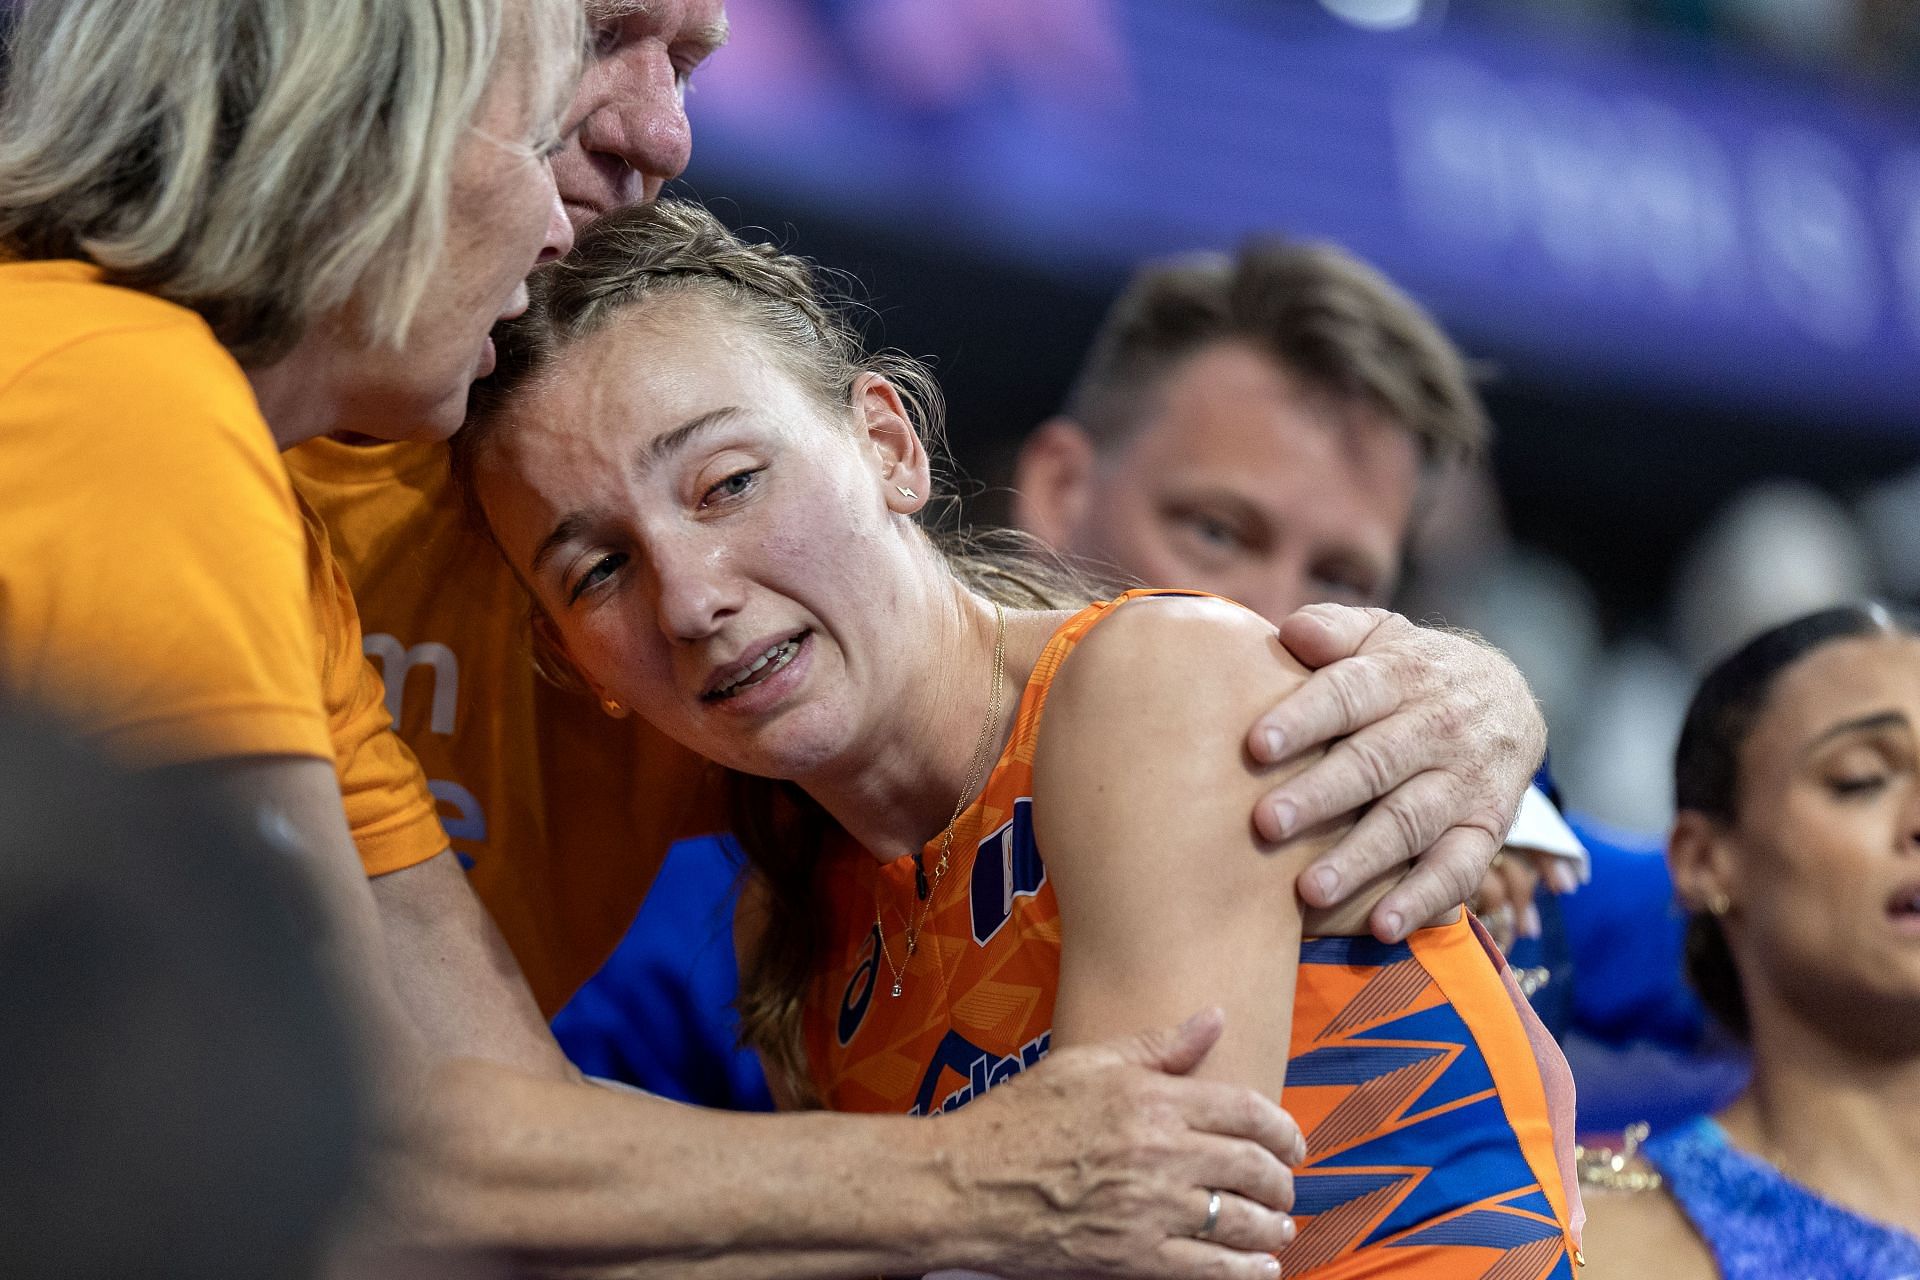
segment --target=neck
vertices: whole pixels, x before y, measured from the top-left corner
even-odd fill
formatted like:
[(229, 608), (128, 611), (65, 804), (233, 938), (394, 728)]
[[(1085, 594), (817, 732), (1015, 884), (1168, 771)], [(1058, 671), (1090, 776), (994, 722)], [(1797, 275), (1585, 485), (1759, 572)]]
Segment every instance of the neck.
[(247, 368), (246, 373), (258, 403), (281, 452), (334, 430), (342, 418), (344, 408), (339, 396), (332, 391), (335, 381), (329, 376), (332, 360), (324, 348), (310, 339), (303, 341), (292, 353), (271, 365)]
[[(1028, 644), (1034, 628), (1032, 615), (1007, 614), (1006, 653), (998, 707), (989, 726), (996, 625), (992, 605), (948, 579), (932, 592), (908, 634), (928, 638), (913, 650), (925, 659), (911, 667), (909, 683), (899, 692), (889, 730), (855, 761), (798, 781), (859, 844), (883, 862), (917, 853), (945, 830), (960, 803), (973, 801), (1009, 736), (1023, 686), (1046, 640)], [(969, 776), (985, 727), (987, 751), (977, 779)]]
[(1920, 1052), (1886, 1052), (1845, 1042), (1779, 1003), (1762, 999), (1751, 1003), (1755, 1071), (1751, 1086), (1720, 1118), (1736, 1143), (1779, 1166), (1784, 1173), (1832, 1201), (1868, 1217), (1920, 1235)]

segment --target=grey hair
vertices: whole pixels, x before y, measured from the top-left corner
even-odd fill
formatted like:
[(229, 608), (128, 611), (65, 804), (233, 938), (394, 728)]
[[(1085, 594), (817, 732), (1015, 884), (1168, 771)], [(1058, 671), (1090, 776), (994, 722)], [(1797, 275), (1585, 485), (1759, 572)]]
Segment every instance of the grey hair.
[(199, 312), (242, 364), (266, 364), (286, 353), (324, 315), (347, 314), (366, 341), (398, 345), (404, 339), (444, 247), (453, 160), (491, 83), (503, 38), (524, 40), (529, 52), (529, 108), (543, 128), (557, 124), (578, 72), (585, 39), (577, 0), (25, 0), (8, 56), (11, 71), (0, 108), (0, 244), (10, 256), (29, 259), (76, 258), (96, 264), (110, 281), (155, 294)]

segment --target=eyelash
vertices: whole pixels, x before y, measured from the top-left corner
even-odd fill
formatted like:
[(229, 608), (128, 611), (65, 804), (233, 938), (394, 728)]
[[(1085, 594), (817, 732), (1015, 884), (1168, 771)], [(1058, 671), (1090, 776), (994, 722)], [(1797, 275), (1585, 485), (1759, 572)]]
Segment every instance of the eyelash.
[(1884, 786), (1887, 780), (1885, 775), (1875, 775), (1868, 777), (1843, 778), (1830, 780), (1829, 785), (1834, 793), (1843, 798), (1850, 798), (1862, 796), (1876, 792)]
[(728, 501), (742, 497), (754, 487), (755, 479), (764, 468), (754, 467), (740, 470), (730, 474), (710, 487), (701, 497), (701, 507), (710, 506), (714, 497), (723, 487), (737, 480), (747, 480), (747, 484), (735, 493), (721, 495), (721, 501)]
[[(604, 584), (606, 577), (595, 578), (595, 574), (605, 569), (609, 575), (625, 564), (626, 556), (622, 553), (611, 553), (596, 560), (580, 575), (568, 592), (566, 602), (570, 606), (577, 602), (582, 596)], [(701, 498), (702, 507), (710, 506), (715, 495), (725, 486), (735, 481), (746, 480), (748, 485), (735, 493), (721, 496), (721, 502), (739, 498), (751, 490), (753, 480), (764, 468), (757, 467), (743, 469), (732, 473), (710, 487)]]
[(585, 570), (576, 581), (567, 596), (567, 605), (573, 605), (585, 594), (603, 584), (608, 579), (604, 578), (595, 579), (594, 575), (604, 568), (608, 569), (609, 574), (623, 565), (626, 559), (624, 553), (612, 553), (598, 559)]

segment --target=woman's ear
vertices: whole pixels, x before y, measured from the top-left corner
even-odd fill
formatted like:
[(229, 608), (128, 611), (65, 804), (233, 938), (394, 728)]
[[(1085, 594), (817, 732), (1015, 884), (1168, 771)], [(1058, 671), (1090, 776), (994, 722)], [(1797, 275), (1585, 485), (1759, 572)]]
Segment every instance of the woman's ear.
[(931, 460), (897, 388), (884, 375), (868, 372), (856, 378), (851, 397), (856, 429), (869, 457), (873, 460), (887, 506), (896, 513), (910, 515), (925, 507), (931, 490)]
[(1721, 823), (1708, 815), (1694, 810), (1681, 810), (1676, 816), (1667, 846), (1667, 862), (1677, 897), (1689, 911), (1704, 911), (1717, 916), (1725, 915), (1733, 903), (1734, 858), (1729, 847), (1729, 835)]

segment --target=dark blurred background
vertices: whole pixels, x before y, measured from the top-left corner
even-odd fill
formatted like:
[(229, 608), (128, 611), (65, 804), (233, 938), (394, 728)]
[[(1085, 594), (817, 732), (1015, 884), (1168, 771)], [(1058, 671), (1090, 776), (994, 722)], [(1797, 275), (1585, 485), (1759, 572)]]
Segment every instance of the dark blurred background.
[(1429, 307), (1484, 367), (1498, 438), (1489, 474), (1450, 484), (1419, 543), (1402, 608), (1481, 629), (1516, 655), (1548, 707), (1558, 771), (1575, 807), (1643, 832), (1666, 822), (1672, 737), (1695, 670), (1762, 624), (1850, 595), (1920, 591), (1920, 5), (1889, 0), (729, 0), (737, 39), (695, 82), (695, 159), (682, 190), (861, 281), (874, 340), (931, 358), (949, 394), (954, 452), (972, 484), (972, 518), (995, 520), (1014, 444), (1057, 406), (1107, 301), (1139, 260), (1270, 232), (1335, 241), (1376, 263)]

